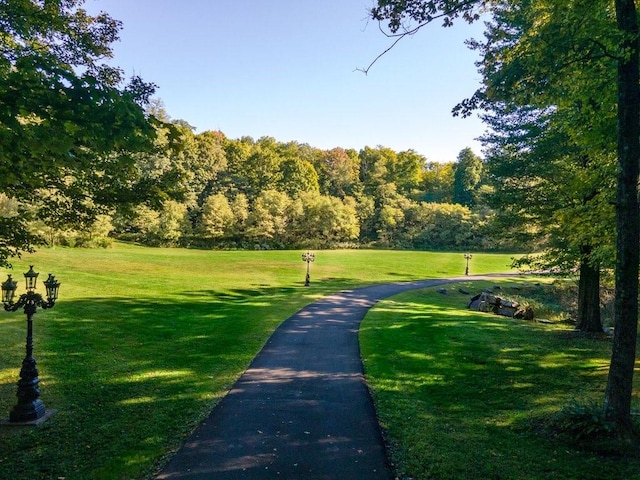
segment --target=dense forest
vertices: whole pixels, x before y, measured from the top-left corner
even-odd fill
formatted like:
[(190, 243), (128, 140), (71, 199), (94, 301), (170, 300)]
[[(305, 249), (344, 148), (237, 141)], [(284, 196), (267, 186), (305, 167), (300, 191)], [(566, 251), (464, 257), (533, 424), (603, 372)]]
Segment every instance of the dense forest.
[[(207, 248), (354, 248), (360, 246), (423, 249), (494, 249), (505, 246), (490, 237), (488, 228), (492, 215), (482, 198), (491, 189), (483, 180), (481, 159), (468, 148), (461, 150), (456, 163), (434, 163), (412, 150), (397, 152), (385, 147), (365, 147), (359, 151), (339, 148), (323, 150), (295, 142), (282, 143), (271, 137), (230, 139), (218, 131), (195, 132), (184, 120), (171, 121), (160, 100), (151, 103), (148, 113), (164, 122), (157, 127), (154, 150), (136, 156), (134, 176), (160, 189), (160, 201), (135, 203), (103, 210), (93, 220), (47, 216), (32, 221), (29, 228), (52, 245), (83, 246), (105, 246), (115, 238), (156, 246), (177, 246)], [(13, 208), (6, 195), (2, 204), (5, 210)], [(43, 193), (42, 202), (52, 200)]]

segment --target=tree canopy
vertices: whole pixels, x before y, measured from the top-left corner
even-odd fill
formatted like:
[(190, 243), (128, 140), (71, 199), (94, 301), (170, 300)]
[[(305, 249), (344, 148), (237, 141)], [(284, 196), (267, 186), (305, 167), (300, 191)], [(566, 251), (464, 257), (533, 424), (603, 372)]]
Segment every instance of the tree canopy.
[(148, 199), (153, 191), (149, 179), (144, 179), (136, 164), (136, 152), (152, 151), (156, 122), (145, 114), (144, 106), (154, 91), (154, 86), (135, 77), (125, 82), (121, 71), (102, 62), (111, 56), (110, 44), (118, 38), (120, 23), (104, 13), (92, 17), (81, 8), (82, 0), (38, 1), (2, 0), (0, 4), (0, 191), (18, 202), (17, 214), (0, 219), (0, 263), (6, 263), (8, 257), (32, 246), (39, 239), (26, 228), (25, 221), (36, 216), (48, 218), (52, 222), (92, 222), (101, 206)]

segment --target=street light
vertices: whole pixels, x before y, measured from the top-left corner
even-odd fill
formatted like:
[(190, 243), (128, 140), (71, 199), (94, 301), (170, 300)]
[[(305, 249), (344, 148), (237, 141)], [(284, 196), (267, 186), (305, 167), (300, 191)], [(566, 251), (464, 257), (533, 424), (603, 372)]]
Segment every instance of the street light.
[(17, 288), (17, 283), (9, 274), (6, 281), (1, 284), (2, 294), (2, 300), (5, 310), (13, 312), (23, 307), (27, 320), (26, 355), (22, 363), (17, 392), (18, 402), (10, 413), (9, 423), (18, 424), (33, 424), (42, 422), (51, 415), (54, 411), (47, 411), (40, 397), (38, 372), (33, 354), (33, 317), (39, 307), (46, 309), (53, 307), (58, 297), (59, 283), (51, 273), (44, 282), (46, 290), (46, 301), (40, 294), (35, 292), (38, 274), (31, 265), (29, 271), (24, 274), (26, 285), (26, 293), (20, 295), (17, 301), (13, 301)]
[(302, 254), (302, 260), (306, 262), (307, 264), (306, 277), (304, 286), (309, 286), (310, 284), (310, 263), (314, 261), (315, 259), (315, 254), (311, 253), (307, 251), (306, 253)]
[(465, 275), (469, 276), (469, 261), (472, 257), (473, 255), (469, 253), (465, 253), (464, 256), (466, 263)]

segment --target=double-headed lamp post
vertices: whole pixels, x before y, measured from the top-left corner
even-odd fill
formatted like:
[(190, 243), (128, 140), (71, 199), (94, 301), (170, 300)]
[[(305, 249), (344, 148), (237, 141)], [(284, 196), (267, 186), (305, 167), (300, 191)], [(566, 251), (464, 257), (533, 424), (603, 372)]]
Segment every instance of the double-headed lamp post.
[(464, 257), (466, 261), (465, 275), (468, 276), (469, 274), (469, 261), (472, 257), (473, 255), (469, 253), (465, 253), (464, 256)]
[(38, 372), (33, 354), (33, 317), (39, 307), (45, 309), (53, 307), (57, 298), (60, 284), (53, 275), (49, 274), (48, 278), (43, 282), (46, 289), (46, 301), (40, 294), (35, 292), (37, 279), (39, 274), (33, 270), (31, 265), (29, 271), (24, 274), (26, 285), (26, 293), (20, 295), (19, 299), (14, 302), (14, 298), (17, 288), (17, 282), (9, 275), (6, 281), (1, 284), (3, 305), (6, 311), (15, 311), (22, 307), (27, 319), (26, 355), (22, 363), (17, 393), (18, 403), (10, 413), (9, 423), (34, 423), (43, 418), (48, 413), (40, 397)]
[(314, 261), (315, 259), (315, 254), (311, 253), (307, 251), (306, 253), (302, 254), (302, 259), (307, 265), (305, 282), (304, 286), (309, 286), (310, 284), (310, 263)]

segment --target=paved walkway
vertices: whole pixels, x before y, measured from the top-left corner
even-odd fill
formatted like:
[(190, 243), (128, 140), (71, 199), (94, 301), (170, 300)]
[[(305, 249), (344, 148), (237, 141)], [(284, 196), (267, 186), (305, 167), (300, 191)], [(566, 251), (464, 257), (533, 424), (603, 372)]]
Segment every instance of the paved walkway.
[(448, 279), (382, 285), (347, 291), (324, 298), (309, 305), (281, 324), (244, 374), (181, 448), (159, 475), (158, 479), (211, 479), (390, 480), (392, 476), (372, 401), (364, 379), (358, 340), (359, 324), (369, 309), (379, 300), (407, 290), (444, 284), (462, 279)]

